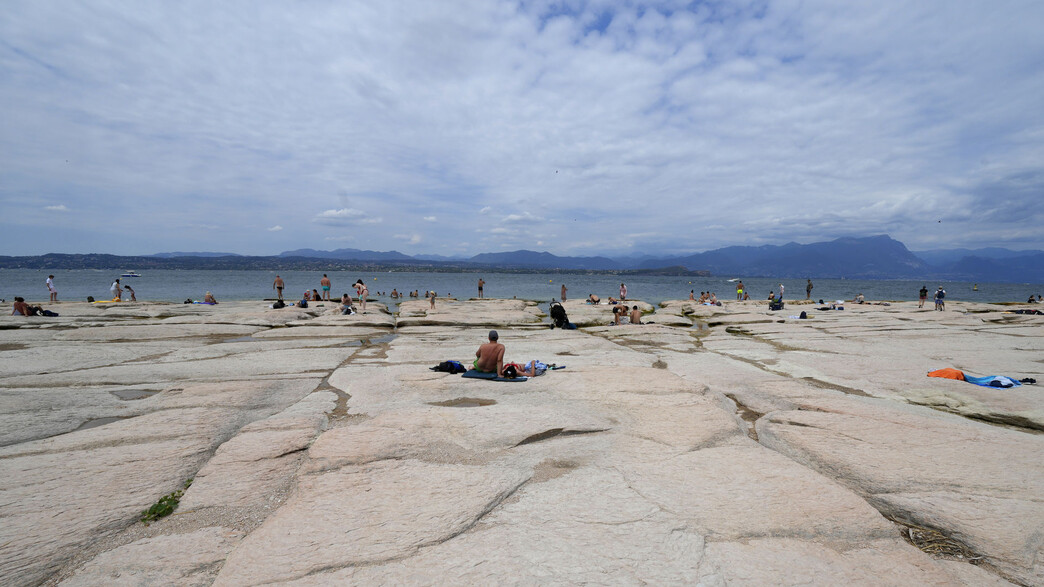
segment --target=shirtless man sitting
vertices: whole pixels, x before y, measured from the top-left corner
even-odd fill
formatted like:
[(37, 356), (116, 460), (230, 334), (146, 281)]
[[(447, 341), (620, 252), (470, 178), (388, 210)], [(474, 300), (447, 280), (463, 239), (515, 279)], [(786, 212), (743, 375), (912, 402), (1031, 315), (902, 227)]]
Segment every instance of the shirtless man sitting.
[(495, 373), (499, 376), (503, 376), (503, 362), (505, 351), (505, 346), (497, 342), (499, 337), (497, 330), (490, 330), (488, 337), (489, 342), (480, 346), (476, 352), (476, 359), (474, 363), (474, 368), (481, 372), (491, 373)]
[(642, 314), (641, 310), (639, 310), (637, 305), (633, 305), (629, 318), (631, 324), (641, 324), (641, 318)]
[(30, 311), (29, 306), (22, 297), (15, 297), (14, 300), (15, 300), (12, 306), (12, 316), (30, 316)]

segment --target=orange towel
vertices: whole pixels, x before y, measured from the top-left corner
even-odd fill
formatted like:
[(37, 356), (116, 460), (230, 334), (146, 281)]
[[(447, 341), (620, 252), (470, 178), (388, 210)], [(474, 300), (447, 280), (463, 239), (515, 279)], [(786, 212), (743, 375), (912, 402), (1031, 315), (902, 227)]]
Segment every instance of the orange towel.
[(934, 377), (961, 380), (965, 380), (963, 372), (953, 368), (945, 368), (930, 372), (929, 372), (927, 377)]

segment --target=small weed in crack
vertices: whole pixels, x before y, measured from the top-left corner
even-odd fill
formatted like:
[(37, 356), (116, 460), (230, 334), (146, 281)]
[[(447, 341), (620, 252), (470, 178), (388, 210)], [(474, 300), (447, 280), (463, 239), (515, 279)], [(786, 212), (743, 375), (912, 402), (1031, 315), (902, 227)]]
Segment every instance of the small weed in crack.
[(188, 479), (185, 483), (183, 488), (175, 491), (161, 498), (154, 504), (146, 510), (142, 512), (140, 519), (147, 527), (151, 522), (163, 517), (170, 515), (177, 507), (182, 496), (192, 483), (193, 479)]

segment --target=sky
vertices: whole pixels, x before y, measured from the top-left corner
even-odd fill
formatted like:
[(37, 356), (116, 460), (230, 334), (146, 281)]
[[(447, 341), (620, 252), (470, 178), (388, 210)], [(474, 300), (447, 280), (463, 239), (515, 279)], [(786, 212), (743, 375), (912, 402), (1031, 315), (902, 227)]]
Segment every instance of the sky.
[(446, 0), (197, 2), (36, 0), (4, 4), (0, 26), (0, 255), (33, 255), (51, 252), (134, 255), (173, 251), (215, 251), (264, 256), (298, 248), (350, 248), (452, 256), (525, 249), (572, 255), (684, 254), (727, 246), (818, 242), (845, 236), (891, 235), (913, 250), (995, 246), (1044, 250), (1044, 2), (945, 0), (687, 2)]

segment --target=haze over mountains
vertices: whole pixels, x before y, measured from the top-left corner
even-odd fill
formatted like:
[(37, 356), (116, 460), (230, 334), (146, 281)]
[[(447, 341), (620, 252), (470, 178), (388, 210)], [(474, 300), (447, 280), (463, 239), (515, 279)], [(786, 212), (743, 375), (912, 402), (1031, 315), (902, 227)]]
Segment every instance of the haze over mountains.
[(660, 257), (645, 255), (614, 259), (602, 256), (558, 256), (550, 253), (525, 250), (479, 254), (469, 257), (447, 257), (436, 255), (410, 256), (397, 251), (376, 251), (352, 249), (325, 251), (306, 249), (286, 251), (277, 256), (246, 256), (227, 253), (197, 252), (188, 253), (170, 252), (141, 257), (122, 257), (110, 255), (69, 255), (51, 254), (35, 257), (0, 257), (0, 267), (45, 268), (106, 268), (137, 267), (197, 269), (340, 268), (352, 265), (375, 265), (406, 268), (471, 271), (500, 269), (527, 271), (648, 271), (669, 267), (676, 271), (708, 271), (712, 274), (739, 277), (910, 279), (933, 278), (974, 281), (1021, 282), (1044, 283), (1044, 251), (1016, 251), (1000, 248), (938, 250), (911, 252), (904, 244), (885, 235), (857, 238), (841, 238), (827, 242), (756, 246), (732, 246), (689, 255)]

